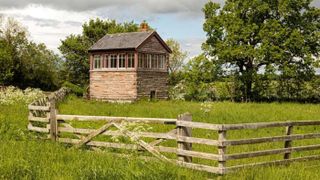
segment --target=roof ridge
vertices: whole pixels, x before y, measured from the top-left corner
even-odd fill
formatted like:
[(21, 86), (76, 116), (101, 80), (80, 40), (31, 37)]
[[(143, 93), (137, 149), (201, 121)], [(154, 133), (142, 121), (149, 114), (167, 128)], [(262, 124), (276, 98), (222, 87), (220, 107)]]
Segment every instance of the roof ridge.
[(124, 34), (140, 33), (149, 33), (151, 34), (156, 31), (154, 30), (150, 31), (139, 31), (131, 32), (127, 32), (113, 33), (107, 34), (104, 36), (108, 35), (111, 35)]

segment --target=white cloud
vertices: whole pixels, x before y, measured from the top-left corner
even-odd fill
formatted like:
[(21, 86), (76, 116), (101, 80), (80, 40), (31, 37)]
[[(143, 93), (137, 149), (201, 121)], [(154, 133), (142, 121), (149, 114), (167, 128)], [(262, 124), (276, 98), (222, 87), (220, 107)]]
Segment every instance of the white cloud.
[[(114, 7), (119, 10), (126, 9), (135, 9), (136, 11), (150, 13), (156, 13), (160, 14), (165, 13), (175, 13), (182, 12), (193, 13), (197, 13), (201, 12), (201, 7), (202, 9), (204, 3), (208, 2), (208, 0), (156, 0), (104, 0), (44, 0), (1, 0), (1, 6), (5, 8), (11, 7), (15, 7), (22, 8), (27, 6), (30, 4), (40, 4), (51, 7), (55, 8), (68, 10), (75, 11), (88, 11), (98, 9), (102, 7)], [(223, 2), (223, 0), (215, 0), (215, 2)]]
[(94, 12), (72, 12), (64, 10), (58, 10), (42, 6), (43, 5), (29, 5), (24, 8), (20, 9), (12, 8), (0, 10), (0, 14), (4, 14), (4, 15), (9, 17), (13, 17), (26, 26), (31, 35), (31, 39), (38, 43), (45, 43), (49, 49), (53, 49), (56, 53), (60, 53), (57, 48), (60, 44), (60, 40), (71, 34), (77, 34), (81, 33), (82, 27), (83, 22), (87, 21), (91, 18), (98, 17)]
[(204, 38), (192, 37), (194, 38), (190, 38), (182, 39), (178, 40), (181, 46), (181, 49), (188, 52), (188, 57), (191, 58), (197, 56), (201, 52), (201, 48), (202, 44), (205, 40), (205, 38)]

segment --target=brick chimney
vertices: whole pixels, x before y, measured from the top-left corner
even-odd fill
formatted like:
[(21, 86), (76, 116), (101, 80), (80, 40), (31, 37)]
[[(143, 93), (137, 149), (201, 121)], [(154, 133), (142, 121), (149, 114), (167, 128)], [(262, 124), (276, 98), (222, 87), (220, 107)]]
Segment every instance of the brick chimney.
[(149, 27), (148, 23), (144, 20), (140, 25), (139, 31), (141, 32), (145, 32), (149, 31)]

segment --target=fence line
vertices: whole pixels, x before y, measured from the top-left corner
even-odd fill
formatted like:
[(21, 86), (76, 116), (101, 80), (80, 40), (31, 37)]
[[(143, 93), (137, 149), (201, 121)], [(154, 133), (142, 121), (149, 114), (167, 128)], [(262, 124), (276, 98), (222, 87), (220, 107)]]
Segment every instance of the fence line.
[[(62, 114), (58, 114), (55, 108), (55, 103), (64, 98), (68, 91), (65, 89), (61, 89), (48, 97), (41, 99), (29, 105), (29, 122), (28, 129), (36, 132), (49, 134), (51, 139), (59, 142), (73, 144), (75, 149), (83, 145), (95, 147), (101, 147), (134, 150), (144, 150), (149, 152), (159, 159), (175, 163), (181, 166), (213, 173), (224, 174), (242, 168), (269, 165), (285, 164), (298, 161), (309, 160), (319, 160), (320, 156), (317, 155), (291, 158), (291, 152), (297, 152), (319, 150), (320, 144), (315, 144), (292, 147), (292, 140), (299, 140), (320, 138), (320, 133), (315, 132), (303, 134), (293, 134), (293, 127), (298, 126), (320, 126), (320, 121), (311, 120), (307, 121), (294, 121), (278, 122), (256, 123), (230, 124), (216, 124), (197, 122), (193, 122), (190, 114), (183, 114), (178, 116), (177, 119), (159, 118), (118, 117), (102, 116), (68, 115)], [(279, 136), (239, 139), (228, 139), (227, 135), (229, 131), (239, 131), (249, 129), (276, 128), (274, 127), (285, 127), (285, 135)], [(168, 132), (137, 132), (131, 131), (122, 126), (121, 122), (138, 122), (150, 124), (157, 124), (170, 125), (173, 129)], [(257, 144), (258, 143), (269, 143), (272, 142), (283, 142), (283, 148), (228, 154), (227, 149), (232, 146)], [(243, 164), (232, 166), (228, 166), (228, 161), (233, 160), (250, 158), (270, 155), (283, 154), (283, 159), (247, 164)], [(192, 129), (206, 129), (218, 133), (218, 139), (213, 139), (192, 137)], [(98, 129), (80, 128), (76, 128), (67, 122), (78, 122), (76, 121), (107, 122)], [(127, 144), (129, 143), (108, 142), (104, 140), (93, 140), (97, 135), (106, 136), (124, 136), (129, 138), (135, 143)], [(192, 149), (192, 144), (202, 144), (217, 147), (217, 153), (200, 152)], [(217, 162), (217, 166), (212, 166), (193, 161), (193, 158), (205, 159)], [(178, 143), (176, 147), (163, 146), (159, 144), (167, 140), (172, 140)], [(178, 159), (171, 159), (160, 153), (175, 153)], [(59, 137), (64, 133), (70, 133), (79, 138), (74, 138)], [(155, 140), (147, 143), (143, 138), (154, 138)], [(115, 130), (107, 130), (111, 127), (117, 128)], [(32, 122), (38, 122), (37, 126)], [(42, 127), (38, 126), (42, 123)]]

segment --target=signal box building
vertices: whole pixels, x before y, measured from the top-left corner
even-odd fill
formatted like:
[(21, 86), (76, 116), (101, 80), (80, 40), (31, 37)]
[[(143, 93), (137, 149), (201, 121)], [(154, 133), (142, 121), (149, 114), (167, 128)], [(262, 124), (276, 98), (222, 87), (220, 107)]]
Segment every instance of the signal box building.
[(168, 79), (168, 61), (171, 50), (158, 34), (156, 31), (148, 31), (146, 26), (142, 25), (141, 31), (137, 32), (113, 34), (108, 34), (96, 42), (89, 50), (90, 58), (90, 76), (89, 95), (91, 99), (97, 99), (109, 101), (134, 101), (141, 98), (148, 98), (167, 99), (168, 95), (168, 87), (167, 83)]

